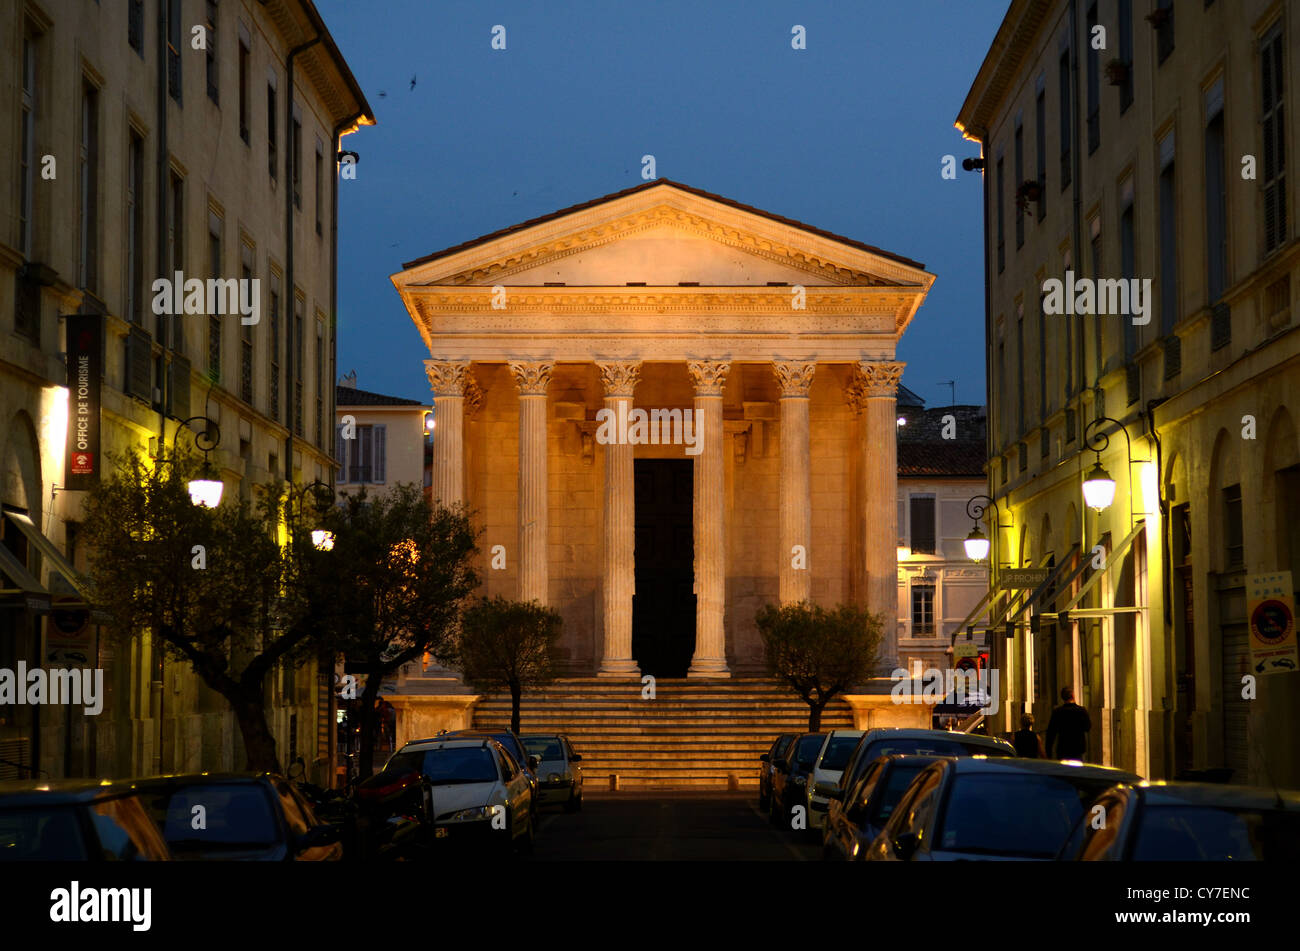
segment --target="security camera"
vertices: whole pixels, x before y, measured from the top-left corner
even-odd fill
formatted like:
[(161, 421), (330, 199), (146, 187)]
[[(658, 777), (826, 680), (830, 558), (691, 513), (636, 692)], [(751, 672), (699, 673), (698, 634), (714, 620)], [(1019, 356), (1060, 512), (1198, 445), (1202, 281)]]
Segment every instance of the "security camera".
[(965, 158), (962, 163), (963, 169), (967, 171), (980, 170), (984, 169), (986, 161), (982, 158)]

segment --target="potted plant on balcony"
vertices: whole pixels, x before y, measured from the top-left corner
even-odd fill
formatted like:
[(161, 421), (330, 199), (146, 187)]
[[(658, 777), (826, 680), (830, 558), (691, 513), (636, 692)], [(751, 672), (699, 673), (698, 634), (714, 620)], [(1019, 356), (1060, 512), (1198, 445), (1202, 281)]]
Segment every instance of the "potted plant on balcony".
[(1037, 203), (1041, 198), (1041, 184), (1036, 180), (1026, 180), (1019, 185), (1016, 192), (1016, 203), (1019, 210), (1023, 211), (1027, 209), (1028, 204), (1032, 202)]
[(1114, 57), (1105, 65), (1105, 71), (1109, 85), (1116, 86), (1122, 85), (1128, 79), (1132, 64)]

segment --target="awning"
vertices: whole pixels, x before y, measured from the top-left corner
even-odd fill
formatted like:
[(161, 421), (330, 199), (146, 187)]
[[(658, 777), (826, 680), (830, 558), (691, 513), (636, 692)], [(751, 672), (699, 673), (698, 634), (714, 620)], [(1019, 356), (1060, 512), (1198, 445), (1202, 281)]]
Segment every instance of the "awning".
[(1051, 571), (1041, 584), (1037, 586), (1026, 599), (1014, 616), (1009, 619), (1015, 623), (1028, 609), (1032, 605), (1037, 604), (1046, 592), (1063, 588), (1072, 582), (1079, 572), (1084, 569), (1078, 568), (1069, 580), (1058, 586), (1055, 582), (1065, 571), (1079, 549), (1077, 542), (1065, 557)]
[[(1145, 527), (1145, 519), (1139, 519), (1131, 532), (1111, 553), (1102, 569), (1093, 573), (1066, 606), (1056, 613), (1044, 613), (1041, 618), (1049, 620), (1057, 619), (1064, 615), (1068, 621), (1069, 616), (1078, 617), (1102, 617), (1145, 610), (1147, 606), (1120, 606), (1108, 608), (1089, 608), (1075, 609), (1075, 607), (1113, 566), (1119, 562)], [(1088, 564), (1086, 558), (1081, 564)]]
[(0, 596), (17, 595), (25, 598), (27, 607), (40, 611), (48, 611), (50, 607), (50, 594), (5, 545), (0, 544), (0, 572), (9, 582), (17, 587), (6, 586), (0, 589)]
[[(60, 601), (60, 607), (72, 609), (92, 607), (90, 587), (86, 579), (71, 566), (51, 540), (42, 533), (26, 514), (6, 511), (3, 516), (15, 525), (48, 562), (51, 572), (51, 588), (64, 590), (46, 590), (4, 546), (0, 544), (0, 568), (18, 584), (26, 589), (30, 582), (28, 590), (45, 598), (48, 605), (51, 595), (67, 594), (76, 597), (78, 601)], [(26, 580), (21, 580), (14, 570), (20, 571)]]

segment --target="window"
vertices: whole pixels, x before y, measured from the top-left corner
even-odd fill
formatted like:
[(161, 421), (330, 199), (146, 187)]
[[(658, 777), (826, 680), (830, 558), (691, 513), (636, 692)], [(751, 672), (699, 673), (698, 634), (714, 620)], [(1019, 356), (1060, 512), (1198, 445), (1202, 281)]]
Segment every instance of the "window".
[(35, 137), (37, 88), (37, 37), (29, 30), (24, 34), (22, 50), (22, 85), (20, 111), (20, 130), (19, 175), (20, 189), (18, 213), (19, 217), (19, 251), (25, 256), (31, 256), (33, 248), (33, 201), (35, 189)]
[(267, 93), (268, 151), (268, 165), (269, 175), (273, 182), (277, 179), (277, 127), (276, 122), (277, 100), (275, 85), (268, 84)]
[(79, 162), (80, 199), (79, 204), (79, 287), (94, 291), (98, 284), (98, 182), (100, 162), (98, 151), (98, 90), (87, 81), (83, 81)]
[[(1006, 371), (1005, 337), (1002, 318), (999, 316), (997, 328), (997, 380), (1007, 380)], [(997, 419), (999, 431), (999, 441), (1005, 444), (1005, 430), (1008, 426), (1008, 421), (1005, 417), (1005, 403), (1001, 394), (997, 392), (998, 406), (998, 414)]]
[(315, 219), (315, 230), (318, 236), (323, 234), (322, 223), (322, 218), (323, 148), (318, 140), (314, 156), (314, 194), (313, 198)]
[[(169, 277), (173, 279), (176, 272), (184, 272), (184, 179), (172, 170), (168, 192), (167, 227)], [(157, 314), (156, 337), (164, 347), (171, 335), (171, 348), (179, 352), (184, 352), (183, 313), (172, 316), (170, 326), (175, 329), (173, 336), (168, 333), (168, 314)]]
[(241, 35), (238, 51), (238, 91), (239, 101), (238, 105), (240, 137), (247, 145), (250, 141), (249, 104), (250, 60), (251, 56), (248, 41)]
[(183, 26), (181, 18), (181, 0), (163, 0), (166, 5), (167, 29), (167, 60), (168, 94), (180, 105), (182, 97), (182, 71), (181, 52), (183, 44)]
[(1177, 217), (1176, 212), (1177, 198), (1175, 182), (1174, 134), (1172, 130), (1160, 141), (1159, 152), (1161, 166), (1158, 185), (1159, 192), (1160, 282), (1161, 330), (1164, 335), (1170, 334), (1177, 321), (1178, 305), (1177, 280)]
[[(211, 381), (220, 382), (221, 376), (222, 335), (222, 316), (211, 312), (208, 317), (208, 370)], [(222, 220), (216, 213), (209, 211), (209, 276), (215, 279), (220, 278), (222, 267), (222, 255), (221, 242)]]
[(1035, 108), (1036, 160), (1036, 178), (1038, 185), (1038, 200), (1036, 204), (1036, 217), (1039, 222), (1045, 218), (1046, 172), (1046, 106), (1045, 89), (1041, 85), (1037, 92)]
[[(1100, 145), (1099, 90), (1099, 52), (1089, 42), (1086, 55), (1086, 103), (1088, 150), (1090, 156)], [(1087, 24), (1086, 35), (1091, 37), (1093, 30), (1098, 24), (1097, 4), (1093, 2), (1087, 8)]]
[(1261, 189), (1264, 201), (1265, 254), (1269, 253), (1281, 246), (1287, 236), (1287, 209), (1284, 172), (1286, 127), (1283, 106), (1285, 83), (1282, 28), (1280, 23), (1269, 31), (1261, 42), (1260, 57), (1262, 102), (1261, 107), (1261, 122), (1263, 141), (1263, 153)]
[(1071, 184), (1072, 176), (1072, 132), (1073, 128), (1072, 111), (1072, 88), (1070, 66), (1070, 50), (1067, 48), (1061, 52), (1058, 63), (1058, 76), (1060, 156), (1060, 173), (1063, 190)]
[(1017, 333), (1016, 348), (1017, 370), (1017, 426), (1017, 435), (1022, 435), (1026, 429), (1025, 383), (1026, 369), (1026, 352), (1023, 301), (1017, 304)]
[(301, 145), (302, 131), (301, 118), (295, 103), (290, 132), (291, 137), (288, 145), (290, 150), (291, 180), (293, 191), (293, 201), (296, 209), (301, 209), (302, 174), (302, 158)]
[(1224, 539), (1225, 569), (1230, 570), (1245, 567), (1241, 487), (1237, 484), (1223, 489)]
[(207, 94), (213, 103), (219, 103), (218, 63), (216, 58), (217, 36), (217, 0), (206, 0), (206, 72)]
[(386, 426), (382, 424), (360, 424), (355, 427), (354, 439), (342, 438), (342, 426), (336, 427), (338, 451), (341, 466), (339, 482), (355, 484), (380, 483), (386, 482)]
[(296, 296), (293, 323), (293, 347), (291, 355), (293, 363), (292, 418), (293, 430), (296, 435), (303, 435), (303, 373), (304, 351), (304, 299)]
[(1132, 7), (1132, 0), (1118, 0), (1119, 60), (1122, 67), (1122, 78), (1119, 84), (1120, 108), (1121, 115), (1129, 108), (1134, 98), (1133, 12)]
[(1024, 180), (1024, 165), (1023, 161), (1024, 143), (1024, 135), (1022, 122), (1017, 121), (1015, 126), (1013, 155), (1014, 167), (1014, 179), (1017, 191), (1017, 204), (1015, 222), (1017, 250), (1024, 245), (1024, 221), (1025, 201), (1021, 190)]
[(144, 29), (144, 5), (143, 0), (129, 0), (128, 7), (128, 43), (143, 59)]
[[(1075, 338), (1081, 321), (1073, 320), (1067, 324), (1064, 336), (1065, 344), (1065, 364), (1063, 377), (1065, 384), (1064, 394), (1067, 400), (1075, 391), (1074, 363), (1076, 350)], [(1063, 272), (1072, 270), (1072, 253), (1067, 249), (1063, 255)], [(1046, 317), (1044, 317), (1044, 333), (1046, 333)], [(1071, 437), (1067, 433), (1067, 441)], [(1080, 356), (1083, 351), (1079, 350)]]
[[(1091, 236), (1090, 248), (1091, 252), (1092, 278), (1094, 282), (1100, 279), (1103, 265), (1103, 250), (1100, 217), (1094, 217), (1090, 222)], [(1100, 380), (1104, 366), (1103, 341), (1103, 329), (1102, 318), (1094, 313), (1092, 318), (1094, 333), (1094, 361), (1095, 369), (1094, 380)]]
[(1005, 263), (1004, 240), (1004, 160), (999, 156), (996, 167), (996, 234), (997, 268), (999, 274), (1003, 272)]
[[(1047, 338), (1048, 318), (1044, 310), (1045, 294), (1040, 291), (1039, 298), (1039, 308), (1036, 334), (1038, 341), (1039, 413), (1039, 421), (1046, 421), (1048, 414)], [(1039, 279), (1038, 284), (1041, 289), (1043, 281)]]
[[(244, 323), (241, 317), (240, 391), (242, 400), (251, 406), (254, 402), (253, 388), (254, 370), (254, 325)], [(254, 263), (254, 247), (250, 244), (244, 241), (241, 245), (241, 279), (251, 292)]]
[(1174, 13), (1173, 0), (1158, 0), (1154, 14), (1157, 34), (1158, 63), (1162, 64), (1174, 50)]
[[(1121, 276), (1127, 284), (1135, 275), (1135, 215), (1131, 179), (1124, 193), (1120, 215)], [(1126, 364), (1131, 360), (1137, 349), (1137, 328), (1131, 319), (1122, 319), (1124, 355)]]
[(934, 554), (936, 550), (936, 529), (935, 518), (936, 500), (934, 495), (911, 495), (909, 501), (910, 544), (913, 554)]
[(273, 272), (271, 277), (269, 334), (271, 338), (270, 343), (269, 400), (270, 418), (278, 422), (280, 418), (280, 396), (281, 318), (280, 314), (281, 302), (281, 279), (279, 274)]
[(323, 321), (317, 319), (316, 326), (315, 357), (316, 366), (315, 387), (315, 421), (316, 443), (321, 448), (325, 448), (325, 437), (323, 411), (323, 397), (325, 386), (325, 373), (324, 326)]
[(1207, 221), (1207, 264), (1208, 300), (1212, 306), (1219, 301), (1227, 285), (1226, 145), (1223, 106), (1223, 87), (1220, 79), (1208, 93), (1206, 106), (1207, 124), (1205, 134), (1205, 198)]
[(144, 269), (144, 142), (142, 137), (133, 127), (129, 132), (126, 207), (126, 304), (124, 313), (128, 321), (143, 325)]

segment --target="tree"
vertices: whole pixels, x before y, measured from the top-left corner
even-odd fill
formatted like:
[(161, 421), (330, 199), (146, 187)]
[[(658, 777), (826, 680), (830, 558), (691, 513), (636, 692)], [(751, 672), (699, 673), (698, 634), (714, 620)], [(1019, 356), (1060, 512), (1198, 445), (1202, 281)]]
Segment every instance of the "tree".
[(467, 610), (463, 621), (458, 656), (466, 680), (479, 689), (508, 688), (512, 699), (511, 729), (517, 734), (520, 730), (520, 704), (523, 687), (551, 682), (558, 659), (557, 648), (562, 629), (562, 619), (557, 612), (536, 602), (511, 601), (498, 596), (480, 600)]
[(375, 704), (383, 679), (428, 652), (441, 662), (454, 660), (456, 635), (465, 603), (480, 582), (472, 563), (477, 552), (475, 532), (465, 511), (434, 505), (413, 485), (403, 483), (378, 496), (367, 496), (364, 490), (344, 497), (342, 504), (324, 516), (323, 526), (334, 534), (332, 549), (319, 559), (309, 584), (312, 622), (335, 650), (344, 654), (351, 668), (366, 677), (360, 700), (361, 748), (358, 771), (363, 779), (373, 773)]
[(850, 686), (867, 678), (873, 669), (882, 635), (882, 618), (852, 604), (841, 604), (830, 610), (806, 601), (782, 606), (767, 605), (757, 613), (756, 620), (764, 645), (769, 670), (787, 683), (810, 707), (808, 730), (816, 733), (820, 727), (821, 712), (829, 702)]
[[(90, 577), (95, 603), (111, 616), (110, 630), (126, 639), (147, 630), (171, 656), (183, 660), (231, 705), (244, 742), (247, 769), (280, 771), (280, 765), (265, 711), (265, 680), (277, 664), (300, 663), (311, 651), (313, 628), (304, 622), (306, 613), (299, 581), (302, 565), (280, 545), (281, 504), (288, 490), (279, 482), (260, 488), (256, 504), (246, 500), (209, 509), (192, 503), (186, 483), (200, 468), (192, 456), (164, 454), (152, 461), (138, 450), (113, 458), (117, 472), (91, 489), (85, 501), (82, 531), (89, 549)], [(316, 505), (299, 505), (298, 517), (314, 517)]]

